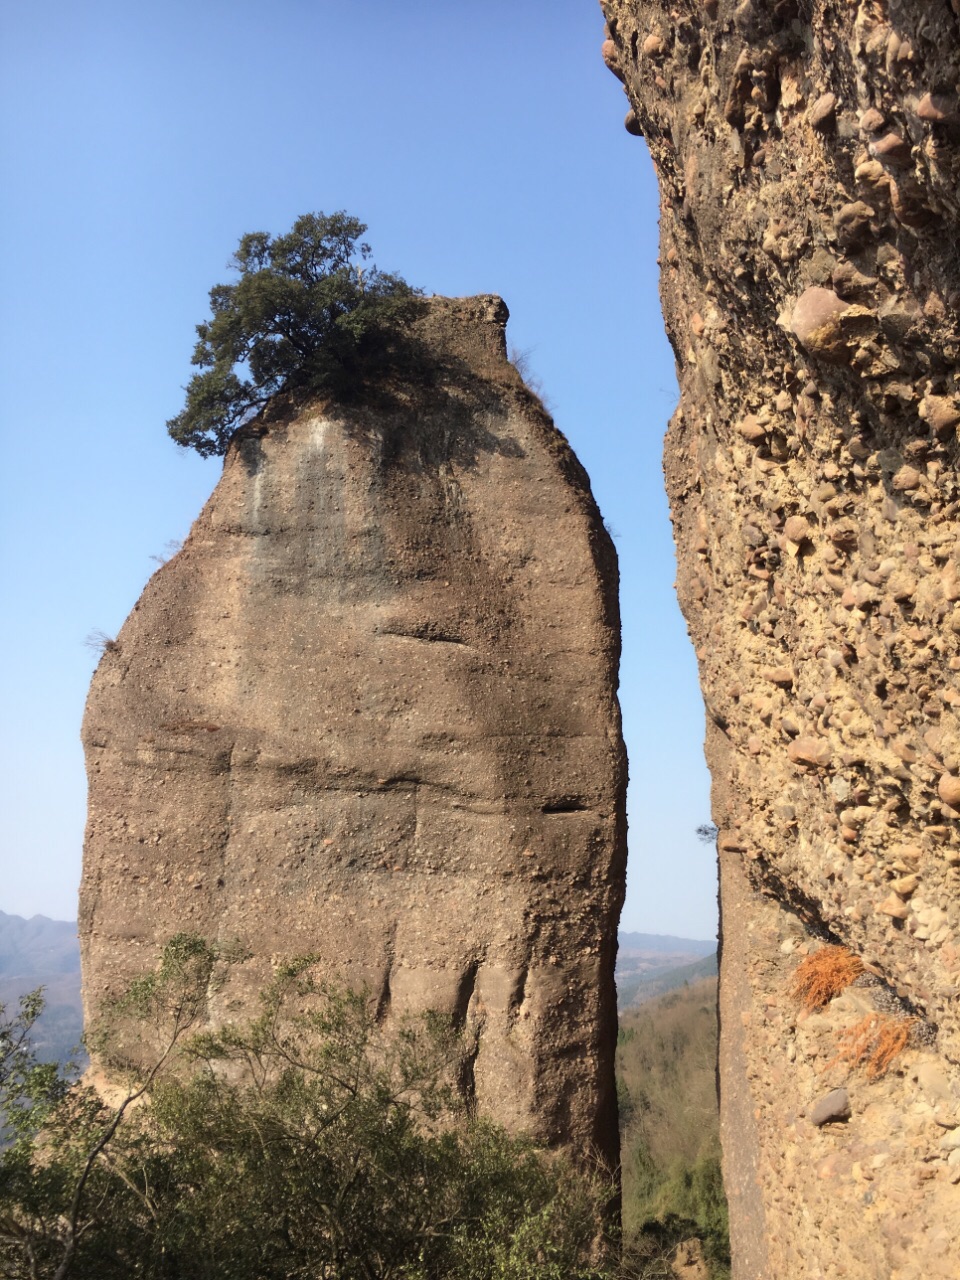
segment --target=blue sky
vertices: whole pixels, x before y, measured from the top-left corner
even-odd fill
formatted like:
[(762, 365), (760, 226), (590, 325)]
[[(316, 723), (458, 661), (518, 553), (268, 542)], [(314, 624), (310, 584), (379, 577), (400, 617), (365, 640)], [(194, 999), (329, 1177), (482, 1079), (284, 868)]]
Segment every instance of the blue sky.
[(0, 910), (73, 918), (86, 798), (78, 726), (95, 657), (82, 642), (93, 629), (116, 633), (169, 542), (185, 537), (221, 467), (175, 447), (163, 425), (181, 406), (196, 325), (240, 235), (251, 230), (284, 231), (302, 211), (346, 209), (368, 223), (376, 263), (437, 294), (500, 293), (510, 308), (509, 342), (528, 353), (555, 417), (589, 471), (597, 500), (617, 539), (623, 583), (624, 654), (621, 695), (631, 764), (629, 885), (623, 928), (710, 938), (716, 917), (713, 854), (694, 835), (708, 815), (708, 779), (702, 756), (703, 717), (692, 652), (673, 595), (674, 560), (660, 461), (662, 434), (676, 397), (672, 355), (663, 333), (657, 293), (657, 199), (645, 145), (622, 130), (626, 99), (600, 59), (602, 16), (593, 0), (379, 0), (167, 1), (162, 5), (100, 0), (7, 5), (0, 17), (0, 236), (0, 373), (3, 443), (0, 588), (8, 619), (2, 635), (3, 701)]

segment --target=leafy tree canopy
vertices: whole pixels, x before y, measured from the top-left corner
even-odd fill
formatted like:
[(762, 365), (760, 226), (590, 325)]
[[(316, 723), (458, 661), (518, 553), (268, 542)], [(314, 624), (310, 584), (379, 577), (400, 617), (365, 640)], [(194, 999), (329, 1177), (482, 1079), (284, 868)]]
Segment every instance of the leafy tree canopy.
[(273, 238), (263, 231), (244, 235), (229, 266), (240, 275), (234, 283), (216, 285), (210, 290), (211, 318), (197, 326), (198, 339), (191, 362), (200, 369), (187, 384), (185, 407), (166, 427), (178, 444), (195, 448), (202, 456), (224, 454), (233, 432), (251, 418), (280, 390), (350, 394), (389, 355), (392, 334), (409, 315), (420, 293), (399, 277), (367, 264), (371, 247), (361, 240), (367, 226), (342, 211), (329, 215), (313, 213), (299, 217), (288, 234)]

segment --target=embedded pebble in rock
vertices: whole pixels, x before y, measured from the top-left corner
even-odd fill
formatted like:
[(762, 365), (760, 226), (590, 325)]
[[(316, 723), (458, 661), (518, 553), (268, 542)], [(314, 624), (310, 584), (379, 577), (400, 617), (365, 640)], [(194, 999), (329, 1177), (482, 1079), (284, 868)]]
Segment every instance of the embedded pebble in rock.
[(753, 414), (747, 414), (738, 425), (739, 434), (750, 443), (759, 443), (767, 438), (767, 430)]
[(624, 75), (620, 67), (618, 54), (616, 45), (612, 39), (606, 39), (601, 46), (601, 52), (604, 62), (607, 67), (619, 80), (623, 81)]
[(878, 905), (878, 911), (887, 915), (893, 918), (902, 920), (907, 918), (910, 913), (909, 908), (899, 896), (893, 894)]
[(889, 163), (900, 164), (906, 163), (910, 158), (911, 151), (909, 142), (900, 134), (896, 132), (890, 132), (870, 144), (869, 149), (872, 155)]
[(917, 1080), (924, 1092), (937, 1098), (949, 1100), (955, 1096), (947, 1074), (940, 1068), (930, 1063), (922, 1063), (917, 1070)]
[[(625, 87), (659, 178), (663, 313), (677, 358), (680, 399), (666, 438), (664, 460), (677, 553), (677, 590), (695, 648), (707, 707), (706, 736), (714, 821), (737, 840), (719, 855), (722, 913), (720, 1095), (735, 1280), (801, 1276), (957, 1280), (960, 1233), (957, 1191), (933, 1121), (913, 1114), (914, 1103), (930, 1104), (914, 1073), (925, 1061), (951, 1079), (960, 1055), (960, 334), (960, 0), (824, 0), (676, 5), (665, 0), (603, 0), (603, 13), (620, 50), (638, 50), (652, 31), (666, 39), (658, 58), (624, 59)], [(857, 993), (909, 1031), (909, 1047), (880, 1080), (837, 1062), (838, 1036), (861, 1016), (842, 1002), (811, 1019), (769, 1012), (789, 989), (797, 964), (829, 939), (861, 957), (877, 984)], [(809, 1099), (856, 1078), (856, 1112), (845, 1127), (796, 1128)], [(798, 923), (807, 932), (794, 951), (780, 948)], [(791, 684), (769, 679), (778, 668), (791, 670)]]
[(789, 745), (787, 752), (788, 758), (795, 763), (817, 767), (826, 767), (831, 761), (831, 751), (829, 743), (825, 740), (809, 737), (799, 737)]
[(811, 1109), (809, 1117), (812, 1124), (819, 1127), (830, 1122), (849, 1120), (851, 1113), (850, 1102), (847, 1090), (843, 1088), (837, 1088), (820, 1098)]
[(937, 789), (940, 799), (947, 805), (956, 810), (960, 810), (960, 776), (948, 773), (944, 773), (939, 780)]
[(794, 308), (790, 324), (792, 331), (804, 348), (812, 354), (826, 360), (846, 360), (847, 352), (839, 322), (841, 317), (847, 310), (847, 304), (832, 290), (816, 286), (808, 289), (801, 295)]
[(902, 898), (908, 898), (914, 893), (920, 883), (919, 878), (915, 875), (909, 875), (897, 879), (891, 882), (891, 886), (896, 894)]
[(926, 420), (934, 434), (939, 437), (945, 437), (960, 424), (960, 402), (949, 397), (928, 395), (920, 402), (919, 409), (920, 415)]
[(882, 193), (884, 189), (889, 187), (889, 178), (883, 166), (879, 161), (868, 159), (861, 162), (855, 170), (855, 176), (858, 182), (875, 189), (878, 193)]
[(947, 94), (927, 92), (920, 100), (917, 106), (917, 115), (923, 120), (938, 123), (953, 121), (958, 118), (958, 101), (956, 97)]
[(766, 669), (761, 673), (764, 679), (774, 684), (784, 687), (790, 687), (794, 682), (794, 677), (792, 669), (787, 667), (776, 667), (778, 668)]
[(889, 189), (891, 209), (896, 219), (904, 226), (914, 228), (921, 228), (928, 225), (933, 217), (932, 211), (924, 204), (915, 186), (909, 178), (902, 178), (898, 181), (891, 181)]
[(628, 133), (635, 137), (643, 137), (643, 128), (640, 119), (635, 110), (631, 109), (626, 113), (624, 120), (624, 127)]
[(908, 492), (918, 488), (921, 482), (921, 475), (915, 468), (908, 466), (903, 466), (894, 475), (891, 482), (894, 489), (903, 492)]
[(810, 522), (801, 516), (790, 516), (784, 526), (784, 534), (787, 539), (797, 544), (801, 544), (809, 538), (811, 530)]
[(859, 200), (842, 205), (834, 215), (834, 224), (841, 236), (845, 247), (852, 248), (869, 232), (870, 221), (875, 215), (876, 209)]
[(829, 92), (819, 96), (809, 111), (809, 119), (812, 126), (818, 129), (825, 129), (831, 126), (835, 121), (837, 99), (835, 94)]
[(860, 119), (860, 127), (863, 132), (869, 134), (874, 134), (884, 127), (886, 120), (883, 114), (872, 107), (863, 113)]

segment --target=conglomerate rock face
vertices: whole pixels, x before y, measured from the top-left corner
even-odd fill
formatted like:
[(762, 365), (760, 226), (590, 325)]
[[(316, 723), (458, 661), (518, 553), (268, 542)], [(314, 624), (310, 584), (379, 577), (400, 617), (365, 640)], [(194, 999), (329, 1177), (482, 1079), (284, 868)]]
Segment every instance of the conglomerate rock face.
[(165, 940), (184, 929), (223, 942), (238, 940), (252, 954), (209, 999), (214, 1022), (251, 1007), (277, 960), (310, 953), (333, 983), (369, 990), (385, 1029), (424, 1009), (444, 1011), (463, 1029), (468, 1051), (462, 1083), (481, 1111), (547, 1141), (616, 1162), (614, 957), (625, 870), (625, 764), (616, 694), (619, 635), (616, 558), (579, 462), (506, 358), (502, 301), (430, 299), (414, 335), (419, 351), (417, 375), (365, 409), (328, 405), (266, 415), (233, 442), (220, 482), (181, 552), (155, 575), (95, 675), (83, 727), (91, 794), (80, 911), (87, 1023), (95, 1028), (110, 997), (152, 964)]
[[(606, 0), (603, 58), (624, 84), (631, 103), (625, 127), (646, 138), (661, 185), (662, 304), (678, 364), (681, 398), (666, 440), (665, 465), (678, 549), (680, 598), (696, 646), (706, 704), (722, 877), (721, 1103), (737, 1277), (944, 1277), (960, 1269), (960, 558), (957, 460), (960, 390), (960, 5), (956, 0)], [(845, 945), (867, 965), (867, 981), (809, 1017), (788, 992), (799, 958), (826, 942)], [(838, 1061), (839, 1033), (877, 1013), (909, 1026), (911, 1043), (881, 1081)], [(850, 1119), (815, 1125), (817, 1099), (841, 1084), (848, 1089)]]

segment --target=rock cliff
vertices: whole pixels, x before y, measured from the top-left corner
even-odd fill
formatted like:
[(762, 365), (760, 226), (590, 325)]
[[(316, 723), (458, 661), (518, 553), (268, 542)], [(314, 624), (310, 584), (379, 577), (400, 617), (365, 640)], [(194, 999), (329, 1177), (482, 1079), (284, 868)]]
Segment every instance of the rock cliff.
[(616, 697), (619, 633), (616, 556), (579, 463), (505, 355), (506, 308), (498, 298), (430, 299), (411, 337), (410, 377), (365, 397), (365, 407), (318, 403), (297, 409), (278, 404), (240, 433), (226, 456), (223, 477), (179, 554), (156, 573), (95, 675), (83, 724), (90, 793), (80, 917), (87, 1024), (95, 1028), (110, 997), (152, 963), (162, 942), (182, 929), (243, 945), (253, 954), (210, 999), (209, 1017), (219, 1021), (253, 999), (277, 959), (314, 952), (332, 981), (370, 989), (386, 1031), (409, 1012), (444, 1010), (464, 1032), (468, 1051), (461, 1083), (483, 1112), (547, 1141), (616, 1162), (614, 958), (625, 871), (625, 763)]
[[(960, 1250), (960, 681), (960, 489), (956, 469), (960, 397), (960, 8), (956, 0), (605, 0), (604, 59), (629, 94), (628, 132), (646, 137), (661, 187), (661, 297), (682, 392), (666, 441), (665, 466), (678, 551), (680, 600), (696, 647), (705, 701), (721, 874), (721, 1098), (736, 1277), (956, 1277)], [(845, 946), (867, 967), (863, 979), (819, 1013), (801, 1012), (789, 991), (798, 959), (827, 942)], [(839, 1034), (876, 1015), (909, 1032), (909, 1046), (880, 1081), (838, 1060)], [(821, 1125), (816, 1100), (841, 1083), (848, 1087), (849, 1117)]]

